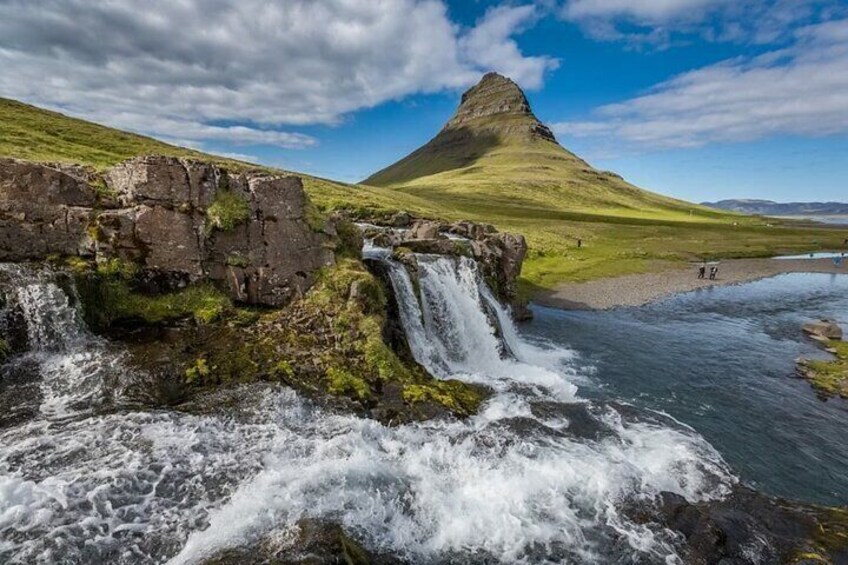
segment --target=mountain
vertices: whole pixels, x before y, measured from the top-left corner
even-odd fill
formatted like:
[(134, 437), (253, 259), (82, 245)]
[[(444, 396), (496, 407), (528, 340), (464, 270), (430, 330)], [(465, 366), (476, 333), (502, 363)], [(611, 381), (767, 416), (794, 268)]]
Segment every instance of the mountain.
[(727, 199), (715, 202), (707, 202), (701, 203), (705, 206), (718, 209), (743, 213), (773, 216), (839, 216), (848, 215), (848, 203), (832, 202), (800, 202), (780, 203), (769, 200), (745, 199)]
[(363, 181), (366, 185), (387, 187), (449, 205), (453, 201), (461, 206), (470, 199), (485, 198), (487, 204), (624, 215), (665, 216), (716, 215), (697, 205), (666, 197), (635, 187), (616, 174), (598, 170), (559, 144), (551, 130), (537, 119), (520, 87), (510, 79), (495, 73), (489, 73), (476, 85), (463, 94), (458, 110), (434, 138), (414, 152)]

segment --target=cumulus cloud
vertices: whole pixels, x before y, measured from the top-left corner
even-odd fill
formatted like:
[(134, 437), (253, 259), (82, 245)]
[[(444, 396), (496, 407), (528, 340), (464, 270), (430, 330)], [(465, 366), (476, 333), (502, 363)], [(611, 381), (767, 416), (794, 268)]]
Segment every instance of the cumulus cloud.
[(580, 24), (589, 35), (602, 40), (623, 40), (635, 45), (647, 44), (665, 46), (675, 40), (694, 35), (710, 41), (730, 41), (763, 44), (787, 40), (795, 27), (832, 19), (847, 12), (844, 3), (839, 0), (564, 0), (560, 13), (564, 19)]
[(783, 134), (818, 136), (848, 133), (848, 18), (802, 28), (796, 31), (794, 44), (784, 49), (774, 50), (754, 58), (738, 58), (682, 74), (656, 86), (647, 94), (616, 104), (604, 106), (596, 110), (592, 120), (554, 124), (553, 130), (562, 135), (595, 140), (607, 147), (613, 142), (629, 150), (636, 149), (694, 147), (716, 142), (748, 141)]
[(528, 88), (538, 87), (555, 61), (545, 57), (525, 57), (511, 37), (537, 16), (532, 6), (494, 8), (468, 30), (451, 21), (443, 0), (288, 0), (280, 3), (263, 0), (166, 0), (93, 2), (86, 0), (1, 0), (0, 9), (0, 94), (116, 126), (170, 139), (191, 140), (224, 140), (237, 144), (269, 144), (285, 147), (303, 147), (316, 143), (311, 136), (281, 130), (309, 124), (336, 124), (348, 113), (412, 94), (469, 86), (487, 69), (508, 73)]

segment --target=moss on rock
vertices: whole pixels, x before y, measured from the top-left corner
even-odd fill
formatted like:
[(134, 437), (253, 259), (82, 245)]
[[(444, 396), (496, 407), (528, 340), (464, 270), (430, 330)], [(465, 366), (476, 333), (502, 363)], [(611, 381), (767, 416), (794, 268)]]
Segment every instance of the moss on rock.
[(139, 269), (134, 263), (112, 259), (96, 265), (75, 259), (67, 263), (76, 279), (78, 294), (82, 303), (84, 317), (89, 325), (97, 331), (102, 331), (119, 322), (133, 321), (140, 324), (153, 325), (189, 320), (199, 324), (209, 324), (234, 311), (232, 303), (228, 296), (210, 283), (195, 283), (176, 291), (161, 294), (149, 295), (135, 290), (134, 281)]
[(805, 360), (800, 363), (802, 373), (820, 395), (826, 398), (836, 396), (848, 399), (848, 342), (832, 340), (826, 343), (826, 348), (835, 355), (835, 359), (829, 361), (825, 360)]
[(217, 229), (223, 231), (231, 231), (241, 224), (247, 221), (250, 217), (250, 206), (244, 197), (231, 190), (225, 189), (216, 192), (214, 201), (206, 211), (206, 229), (208, 234)]

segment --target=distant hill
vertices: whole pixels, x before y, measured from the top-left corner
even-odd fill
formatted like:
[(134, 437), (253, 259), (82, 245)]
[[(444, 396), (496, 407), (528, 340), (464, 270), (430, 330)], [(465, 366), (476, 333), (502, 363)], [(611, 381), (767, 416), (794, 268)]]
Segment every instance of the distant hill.
[(704, 202), (703, 205), (713, 208), (742, 213), (775, 216), (848, 216), (848, 203), (832, 202), (800, 202), (780, 203), (769, 200), (747, 199), (727, 199), (715, 202)]
[(688, 216), (692, 215), (717, 216), (715, 212), (697, 205), (663, 196), (635, 187), (616, 174), (598, 170), (559, 144), (550, 130), (535, 117), (524, 93), (511, 79), (489, 72), (479, 83), (464, 94), (457, 112), (431, 141), (404, 158), (363, 181), (366, 185), (390, 187), (402, 192), (439, 202), (446, 206), (480, 200), (487, 204), (622, 215), (649, 217)]

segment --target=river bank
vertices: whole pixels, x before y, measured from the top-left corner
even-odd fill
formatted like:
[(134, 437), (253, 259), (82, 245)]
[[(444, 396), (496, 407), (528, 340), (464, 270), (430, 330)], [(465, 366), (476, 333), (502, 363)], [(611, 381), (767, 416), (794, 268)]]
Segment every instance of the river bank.
[(835, 267), (831, 259), (735, 259), (721, 261), (717, 280), (697, 279), (697, 264), (689, 264), (684, 268), (601, 279), (582, 283), (566, 283), (550, 291), (543, 291), (533, 296), (533, 301), (541, 305), (562, 309), (603, 310), (624, 306), (639, 306), (680, 293), (753, 281), (787, 273), (821, 273), (848, 274), (847, 266)]

